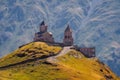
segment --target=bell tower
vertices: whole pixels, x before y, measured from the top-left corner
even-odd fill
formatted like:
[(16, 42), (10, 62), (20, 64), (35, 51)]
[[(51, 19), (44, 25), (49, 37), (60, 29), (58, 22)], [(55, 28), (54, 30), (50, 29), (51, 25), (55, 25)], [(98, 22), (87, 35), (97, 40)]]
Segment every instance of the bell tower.
[(40, 32), (47, 32), (47, 27), (44, 22), (43, 20), (40, 25)]
[(64, 36), (63, 43), (64, 45), (69, 46), (73, 45), (73, 42), (72, 31), (69, 26), (70, 25), (68, 25), (64, 32)]

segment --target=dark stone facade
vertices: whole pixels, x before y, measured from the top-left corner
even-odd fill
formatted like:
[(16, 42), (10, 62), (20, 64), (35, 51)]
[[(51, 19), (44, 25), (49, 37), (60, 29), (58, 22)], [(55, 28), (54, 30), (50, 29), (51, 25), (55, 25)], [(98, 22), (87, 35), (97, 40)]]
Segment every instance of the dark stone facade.
[(34, 41), (40, 41), (47, 42), (54, 43), (54, 39), (52, 33), (47, 31), (47, 27), (49, 26), (45, 25), (44, 20), (40, 25), (40, 31), (36, 33), (35, 34)]
[(69, 26), (69, 24), (66, 29), (65, 29), (63, 42), (64, 45), (69, 46), (73, 45), (73, 42), (72, 31)]
[(89, 58), (96, 57), (95, 52), (95, 47), (79, 47), (75, 45), (73, 48), (77, 50), (78, 51), (79, 51), (85, 56)]

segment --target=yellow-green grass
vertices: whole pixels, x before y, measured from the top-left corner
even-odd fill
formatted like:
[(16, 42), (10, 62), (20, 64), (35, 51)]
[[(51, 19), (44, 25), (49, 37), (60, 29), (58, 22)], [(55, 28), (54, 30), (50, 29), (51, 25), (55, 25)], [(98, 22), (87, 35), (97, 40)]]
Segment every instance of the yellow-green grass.
[[(111, 75), (113, 78), (113, 80), (118, 80), (117, 78), (106, 65), (101, 64), (97, 59), (90, 59), (86, 58), (80, 53), (74, 50), (73, 50), (69, 52), (69, 53), (58, 58), (58, 62), (56, 63), (45, 63), (46, 61), (46, 59), (41, 60), (33, 62), (29, 62), (25, 64), (15, 66), (7, 69), (1, 70), (0, 71), (0, 79), (3, 80), (106, 80), (104, 76), (105, 75)], [(100, 70), (101, 68), (103, 71), (102, 73)]]
[[(57, 54), (62, 48), (59, 46), (51, 46), (43, 42), (33, 42), (31, 43), (30, 43), (22, 47), (7, 55), (0, 59), (0, 66), (6, 66), (7, 65), (16, 63), (30, 59), (37, 58), (44, 56), (49, 56), (51, 54)], [(26, 56), (21, 57), (17, 56), (19, 54), (23, 54)]]
[(11, 80), (9, 79), (14, 80), (71, 80), (69, 73), (69, 72), (73, 72), (68, 70), (70, 69), (66, 69), (62, 66), (58, 65), (52, 65), (43, 63), (43, 61), (41, 62), (40, 60), (38, 64), (38, 62), (34, 62), (33, 64), (33, 62), (22, 65), (19, 65), (9, 69), (4, 70), (0, 70), (0, 77), (1, 75), (0, 79), (5, 80)]
[[(73, 70), (76, 75), (77, 80), (106, 80), (105, 77), (106, 76), (112, 76), (114, 80), (118, 80), (116, 76), (108, 67), (109, 66), (107, 66), (99, 61), (97, 58), (88, 58), (84, 57), (81, 53), (74, 50), (71, 51), (67, 54), (58, 58), (59, 60), (59, 64), (62, 65), (68, 69), (69, 69)], [(74, 73), (69, 73), (72, 74)], [(76, 74), (79, 73), (81, 74)]]
[[(71, 49), (71, 51), (64, 55), (59, 57), (57, 57), (57, 61), (48, 62), (46, 59), (46, 58), (41, 60), (41, 59), (36, 61), (30, 62), (24, 63), (26, 64), (21, 64), (6, 68), (2, 69), (0, 69), (0, 80), (106, 80), (105, 77), (106, 76), (110, 76), (114, 79), (112, 80), (119, 80), (116, 76), (106, 65), (102, 63), (96, 58), (87, 58), (79, 52), (75, 50)], [(10, 64), (16, 63), (32, 58), (36, 57), (40, 57), (43, 55), (50, 55), (50, 53), (57, 54), (62, 48), (58, 46), (52, 46), (45, 44), (47, 43), (39, 42), (34, 42), (27, 44), (28, 45), (22, 47), (19, 49), (18, 49), (12, 53), (6, 56), (1, 59), (0, 60), (0, 66), (4, 66)], [(19, 54), (23, 54), (23, 53), (27, 55), (23, 57), (19, 57), (15, 55)], [(32, 57), (33, 56), (35, 57)]]

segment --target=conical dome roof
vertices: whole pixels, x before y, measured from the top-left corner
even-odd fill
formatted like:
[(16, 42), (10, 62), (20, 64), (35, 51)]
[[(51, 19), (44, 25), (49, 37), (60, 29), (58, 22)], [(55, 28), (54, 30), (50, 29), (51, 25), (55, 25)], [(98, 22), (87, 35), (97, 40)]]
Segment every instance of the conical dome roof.
[(65, 28), (65, 32), (68, 31), (72, 31), (69, 25), (68, 25), (66, 29)]
[(45, 22), (43, 20), (40, 25), (40, 26), (45, 25)]

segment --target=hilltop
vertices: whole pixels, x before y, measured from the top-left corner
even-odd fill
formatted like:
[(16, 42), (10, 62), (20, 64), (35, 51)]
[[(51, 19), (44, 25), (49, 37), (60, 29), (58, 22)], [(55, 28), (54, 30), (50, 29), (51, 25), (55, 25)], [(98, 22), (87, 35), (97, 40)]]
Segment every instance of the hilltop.
[(63, 47), (56, 45), (49, 44), (42, 42), (32, 42), (22, 46), (13, 52), (7, 55), (0, 59), (0, 80), (96, 80), (94, 79), (101, 80), (118, 80), (116, 75), (112, 72), (108, 66), (101, 62), (96, 58), (87, 58), (80, 52), (73, 49), (69, 46), (67, 47)]
[(31, 35), (37, 31), (38, 31), (38, 25), (42, 20), (42, 19), (46, 20), (46, 23), (49, 24), (49, 30), (53, 33), (54, 31), (54, 38), (56, 38), (56, 41), (60, 41), (62, 36), (63, 36), (63, 31), (65, 28), (66, 24), (70, 23), (69, 24), (73, 30), (75, 39), (75, 44), (82, 45), (87, 45), (91, 46), (92, 45), (99, 48), (96, 49), (99, 59), (108, 64), (115, 73), (120, 76), (120, 69), (117, 68), (117, 66), (120, 66), (120, 46), (119, 48), (120, 42), (120, 7), (119, 9), (120, 4), (120, 0), (61, 0), (54, 1), (50, 0), (26, 0), (28, 1), (22, 0), (0, 0), (0, 7), (2, 8), (0, 11), (0, 57), (1, 57), (6, 54), (9, 53), (18, 47), (19, 45), (24, 44), (33, 40), (33, 35)]

